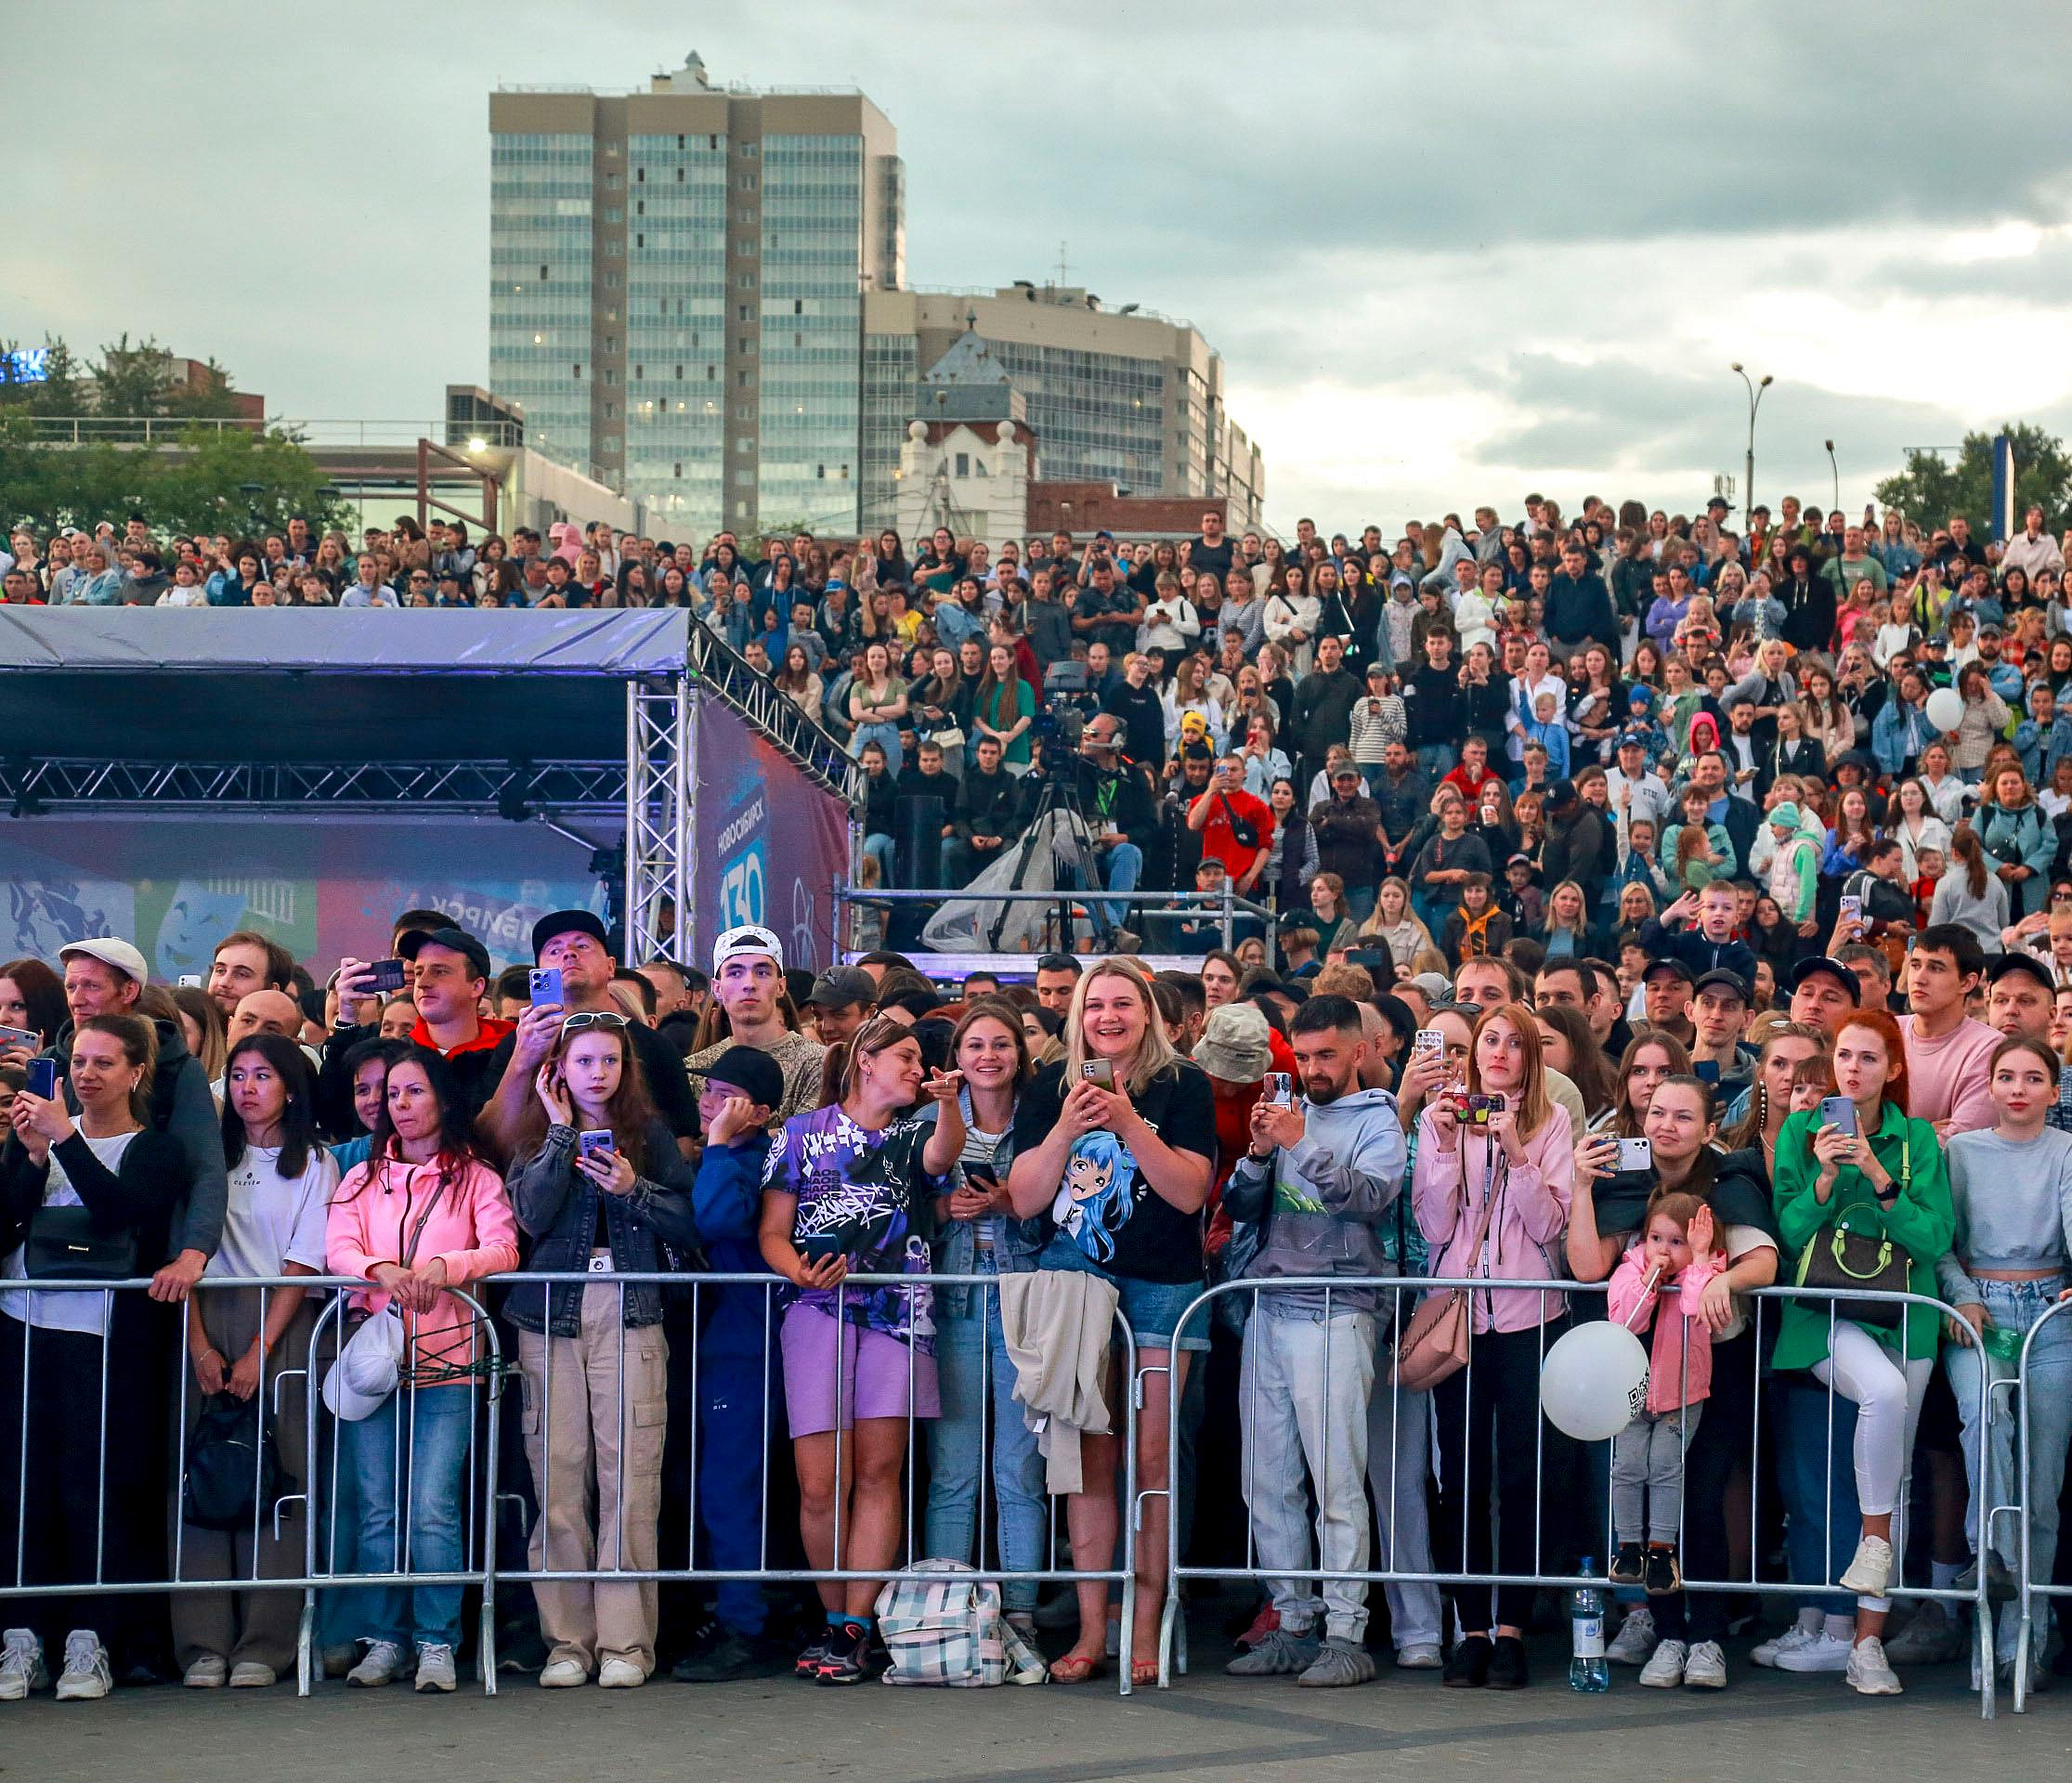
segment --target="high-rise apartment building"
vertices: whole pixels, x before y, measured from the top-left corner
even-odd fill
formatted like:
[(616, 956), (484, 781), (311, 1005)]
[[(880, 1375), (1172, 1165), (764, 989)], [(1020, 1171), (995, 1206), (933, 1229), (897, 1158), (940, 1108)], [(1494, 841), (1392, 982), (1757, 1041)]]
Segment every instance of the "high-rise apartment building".
[(828, 89), (754, 91), (713, 87), (697, 56), (642, 92), (609, 94), (571, 87), (502, 88), (492, 94), (490, 390), (525, 410), (527, 442), (613, 485), (645, 506), (653, 524), (704, 535), (725, 524), (802, 523), (833, 532), (857, 528), (862, 484), (863, 299), (904, 281), (904, 176), (893, 125), (861, 93)]

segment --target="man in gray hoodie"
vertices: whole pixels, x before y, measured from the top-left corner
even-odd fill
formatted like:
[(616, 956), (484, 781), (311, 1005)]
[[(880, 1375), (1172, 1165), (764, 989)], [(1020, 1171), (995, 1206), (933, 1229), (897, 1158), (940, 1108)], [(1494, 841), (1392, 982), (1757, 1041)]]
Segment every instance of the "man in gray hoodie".
[[(1242, 1274), (1250, 1281), (1388, 1275), (1379, 1228), (1403, 1182), (1407, 1145), (1390, 1093), (1360, 1087), (1366, 1049), (1359, 1007), (1349, 998), (1327, 995), (1311, 997), (1294, 1017), (1290, 1035), (1304, 1093), (1282, 1104), (1263, 1097), (1251, 1116), (1250, 1143), (1224, 1191), (1232, 1219), (1258, 1228), (1258, 1249)], [(1311, 1287), (1261, 1288), (1247, 1324), (1241, 1384), (1245, 1491), (1261, 1564), (1306, 1567), (1312, 1555), (1303, 1469), (1315, 1486), (1322, 1567), (1342, 1572), (1365, 1571), (1370, 1556), (1365, 1493), (1369, 1399), (1374, 1386), (1375, 1289)], [(1297, 1674), (1299, 1685), (1327, 1688), (1365, 1683), (1375, 1673), (1365, 1646), (1366, 1587), (1344, 1579), (1323, 1581), (1322, 1593), (1290, 1577), (1270, 1581), (1279, 1629), (1227, 1669), (1235, 1675)]]

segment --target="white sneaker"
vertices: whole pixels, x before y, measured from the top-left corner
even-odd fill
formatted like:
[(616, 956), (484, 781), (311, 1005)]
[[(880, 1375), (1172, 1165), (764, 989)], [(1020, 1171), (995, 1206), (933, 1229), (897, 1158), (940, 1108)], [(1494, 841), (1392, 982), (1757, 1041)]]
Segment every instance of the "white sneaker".
[(581, 1687), (588, 1683), (589, 1673), (583, 1662), (575, 1659), (566, 1657), (550, 1661), (539, 1674), (540, 1687), (552, 1689)]
[(1640, 1672), (1638, 1681), (1644, 1687), (1673, 1688), (1683, 1684), (1688, 1647), (1685, 1642), (1666, 1638), (1658, 1644), (1652, 1655)]
[(1894, 1568), (1894, 1554), (1890, 1543), (1882, 1538), (1867, 1535), (1861, 1539), (1849, 1565), (1841, 1575), (1838, 1582), (1844, 1590), (1864, 1596), (1879, 1597), (1883, 1595), (1892, 1580)]
[(1852, 1647), (1846, 1640), (1827, 1634), (1824, 1631), (1790, 1650), (1779, 1650), (1775, 1661), (1778, 1669), (1801, 1673), (1845, 1672), (1851, 1663)]
[(1724, 1651), (1718, 1642), (1703, 1641), (1690, 1646), (1684, 1666), (1683, 1682), (1686, 1686), (1695, 1688), (1724, 1689), (1728, 1684)]
[(0, 1701), (20, 1701), (33, 1692), (49, 1687), (50, 1682), (40, 1642), (31, 1630), (9, 1628), (0, 1639)]
[(450, 1693), (456, 1689), (456, 1676), (453, 1651), (450, 1645), (441, 1643), (425, 1643), (419, 1646), (414, 1687), (420, 1693), (435, 1692)]
[(1782, 1633), (1757, 1644), (1752, 1650), (1750, 1656), (1752, 1662), (1759, 1666), (1776, 1668), (1781, 1665), (1780, 1655), (1800, 1650), (1818, 1638), (1818, 1629), (1809, 1631), (1795, 1622)]
[(401, 1672), (404, 1657), (397, 1643), (383, 1640), (371, 1641), (365, 1655), (346, 1674), (346, 1685), (357, 1687), (377, 1687), (388, 1685)]
[(1862, 1695), (1889, 1696), (1901, 1694), (1903, 1688), (1899, 1679), (1888, 1661), (1882, 1638), (1867, 1636), (1854, 1644), (1846, 1663), (1844, 1678), (1850, 1688)]
[(1613, 1664), (1644, 1666), (1655, 1651), (1657, 1637), (1651, 1611), (1645, 1606), (1639, 1606), (1629, 1611), (1617, 1634), (1606, 1647), (1606, 1658)]
[(599, 1687), (606, 1689), (622, 1689), (642, 1687), (647, 1680), (647, 1674), (637, 1663), (619, 1658), (610, 1658), (603, 1661), (598, 1677)]
[(57, 1684), (56, 1693), (58, 1700), (96, 1700), (105, 1698), (113, 1687), (110, 1657), (93, 1630), (74, 1630), (68, 1633), (63, 1671)]
[(1953, 1623), (1940, 1602), (1932, 1599), (1922, 1604), (1908, 1626), (1884, 1645), (1888, 1661), (1894, 1665), (1949, 1663), (1963, 1656), (1968, 1644), (1961, 1631)]
[(278, 1675), (274, 1668), (256, 1661), (243, 1661), (231, 1668), (228, 1679), (228, 1688), (270, 1688), (278, 1682)]
[(212, 1689), (225, 1686), (228, 1672), (228, 1663), (221, 1656), (205, 1654), (193, 1660), (183, 1673), (182, 1682), (185, 1688)]
[(1426, 1670), (1440, 1669), (1443, 1662), (1441, 1648), (1437, 1643), (1411, 1643), (1398, 1650), (1394, 1662), (1397, 1668), (1410, 1670)]

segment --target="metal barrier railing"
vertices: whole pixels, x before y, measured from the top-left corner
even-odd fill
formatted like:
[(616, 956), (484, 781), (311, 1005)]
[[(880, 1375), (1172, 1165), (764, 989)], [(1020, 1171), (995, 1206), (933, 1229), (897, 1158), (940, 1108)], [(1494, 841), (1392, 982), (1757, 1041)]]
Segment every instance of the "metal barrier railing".
[[(2033, 1350), (2038, 1336), (2053, 1321), (2072, 1315), (2072, 1300), (2061, 1299), (2048, 1308), (2024, 1335), (2014, 1383), (2017, 1438), (2013, 1485), (2019, 1506), (2017, 1581), (2019, 1619), (2013, 1675), (2013, 1708), (2017, 1714), (2026, 1712), (2030, 1665), (2040, 1659), (2035, 1629), (2036, 1599), (2072, 1598), (2072, 1587), (2037, 1579), (2035, 1575), (2032, 1523), (2039, 1495), (2032, 1490), (2032, 1479), (2037, 1470), (2031, 1438), (2032, 1395), (2030, 1389)], [(1979, 1476), (1982, 1481), (1990, 1477), (1990, 1431), (1982, 1428), (1979, 1438)], [(1983, 1590), (1989, 1561), (1990, 1544), (1982, 1529), (1978, 1543), (1977, 1563)], [(1981, 1372), (1992, 1390), (2001, 1384), (1989, 1382), (1992, 1372), (1982, 1347)], [(1987, 1645), (1981, 1662), (1991, 1659), (1996, 1648)]]
[[(499, 1583), (832, 1584), (884, 1581), (900, 1571), (900, 1556), (858, 1563), (840, 1484), (854, 1470), (841, 1415), (851, 1350), (835, 1344), (834, 1478), (838, 1484), (828, 1565), (773, 1566), (767, 1479), (758, 1505), (754, 1565), (718, 1564), (699, 1555), (700, 1372), (705, 1347), (694, 1342), (687, 1359), (690, 1408), (684, 1566), (628, 1565), (628, 1522), (618, 1516), (609, 1560), (595, 1553), (591, 1566), (553, 1565), (543, 1551), (525, 1567), (499, 1565), (496, 1548), (500, 1491), (502, 1382), (511, 1373), (497, 1322), (477, 1296), (494, 1290), (537, 1295), (544, 1310), (556, 1290), (616, 1289), (620, 1338), (613, 1390), (619, 1459), (609, 1477), (567, 1484), (578, 1503), (625, 1503), (629, 1446), (625, 1310), (629, 1288), (650, 1285), (688, 1304), (688, 1329), (701, 1331), (707, 1293), (746, 1289), (761, 1299), (759, 1456), (767, 1456), (773, 1427), (773, 1366), (781, 1349), (777, 1277), (757, 1272), (573, 1271), (496, 1275), (447, 1294), (469, 1308), (470, 1354), (478, 1342), (487, 1360), (470, 1372), (488, 1381), (486, 1428), (478, 1442), (473, 1405), (459, 1483), (467, 1509), (460, 1568), (413, 1566), (419, 1396), (459, 1389), (407, 1379), (395, 1415), (394, 1565), (379, 1570), (339, 1565), (340, 1552), (358, 1546), (341, 1509), (357, 1496), (345, 1471), (342, 1421), (320, 1407), (321, 1363), (332, 1355), (347, 1295), (368, 1292), (369, 1283), (347, 1277), (203, 1278), (197, 1293), (258, 1290), (262, 1331), (271, 1295), (282, 1292), (330, 1296), (313, 1320), (301, 1365), (262, 1369), (249, 1565), (204, 1577), (186, 1577), (187, 1524), (176, 1507), (167, 1578), (109, 1580), (106, 1506), (112, 1455), (107, 1410), (112, 1346), (99, 1344), (101, 1393), (93, 1578), (47, 1582), (28, 1578), (28, 1438), (37, 1327), (22, 1321), (21, 1433), (12, 1576), (0, 1576), (0, 1600), (109, 1594), (295, 1592), (303, 1598), (294, 1647), (298, 1693), (308, 1695), (321, 1675), (317, 1630), (320, 1592), (473, 1586), (482, 1593), (476, 1653), (484, 1694), (497, 1693), (497, 1597)], [(1120, 1691), (1129, 1693), (1139, 1558), (1138, 1438), (1142, 1388), (1134, 1334), (1118, 1309), (1114, 1321), (1121, 1400), (1117, 1487), (1131, 1515), (1118, 1518), (1105, 1564), (1058, 1566), (1054, 1523), (1047, 1516), (1050, 1564), (982, 1568), (1001, 1584), (1070, 1583), (1120, 1595)], [(852, 1291), (893, 1290), (906, 1296), (912, 1329), (941, 1332), (933, 1291), (963, 1290), (978, 1295), (977, 1491), (969, 1559), (984, 1560), (989, 1467), (997, 1434), (995, 1350), (999, 1276), (976, 1274), (851, 1275), (836, 1292), (839, 1313)], [(266, 1503), (262, 1453), (292, 1382), (305, 1393), (303, 1477)], [(926, 1544), (917, 1537), (919, 1352), (908, 1343), (903, 1516), (906, 1557), (919, 1560)], [(553, 1432), (556, 1370), (549, 1346), (540, 1380), (537, 1543), (544, 1550), (544, 1518), (557, 1502)], [(34, 1282), (0, 1292), (98, 1296), (110, 1316), (119, 1295), (147, 1293), (149, 1279), (117, 1282)], [(177, 1423), (168, 1482), (176, 1503), (189, 1470), (190, 1365), (182, 1356), (175, 1401)], [(304, 1519), (301, 1568), (266, 1572), (261, 1540), (270, 1517), (276, 1542), (296, 1504)]]
[[(1524, 1572), (1467, 1566), (1468, 1526), (1475, 1510), (1463, 1516), (1461, 1566), (1448, 1570), (1436, 1566), (1332, 1567), (1317, 1550), (1313, 1529), (1299, 1557), (1262, 1563), (1257, 1553), (1257, 1517), (1247, 1518), (1247, 1567), (1183, 1566), (1179, 1559), (1177, 1519), (1168, 1519), (1167, 1595), (1161, 1633), (1159, 1687), (1169, 1687), (1173, 1670), (1173, 1639), (1179, 1587), (1187, 1580), (1247, 1581), (1265, 1588), (1275, 1579), (1310, 1581), (1319, 1593), (1326, 1581), (1364, 1585), (1478, 1586), (1566, 1590), (1587, 1586), (1607, 1589), (1607, 1579), (1546, 1567), (1544, 1522), (1547, 1427), (1536, 1373), (1533, 1393), (1536, 1434), (1533, 1461), (1531, 1570)], [(1387, 1369), (1416, 1300), (1431, 1289), (1455, 1289), (1535, 1292), (1543, 1298), (1534, 1371), (1544, 1363), (1548, 1344), (1547, 1324), (1565, 1316), (1563, 1308), (1545, 1306), (1567, 1295), (1602, 1296), (1609, 1290), (1607, 1282), (1476, 1277), (1362, 1277), (1336, 1275), (1232, 1281), (1212, 1285), (1193, 1300), (1176, 1321), (1176, 1336), (1233, 1297), (1251, 1296), (1250, 1321), (1275, 1315), (1258, 1310), (1259, 1295), (1306, 1295), (1318, 1303), (1325, 1334), (1325, 1373), (1328, 1376), (1335, 1298), (1343, 1310), (1369, 1295), (1387, 1305), (1387, 1319), (1376, 1321), (1375, 1393), (1389, 1394), (1391, 1493), (1407, 1398), (1427, 1402), (1431, 1394), (1407, 1394)], [(1818, 1302), (1828, 1307), (1831, 1355), (1835, 1326), (1845, 1321), (1848, 1302), (1902, 1302), (1955, 1319), (1956, 1308), (1930, 1295), (1773, 1286), (1740, 1295), (1753, 1308), (1750, 1335), (1761, 1358), (1763, 1307), (1772, 1301)], [(1975, 1612), (1974, 1634), (1982, 1646), (1979, 1691), (1982, 1719), (1995, 1714), (1995, 1683), (1983, 1539), (1978, 1577), (1973, 1591), (1888, 1584), (1885, 1597), (1971, 1603)], [(1836, 1579), (1779, 1581), (1756, 1579), (1753, 1566), (1749, 1579), (1684, 1579), (1685, 1592), (1820, 1595), (1843, 1590)], [(1303, 1439), (1296, 1463), (1307, 1469), (1320, 1521), (1330, 1497), (1330, 1479), (1318, 1477), (1309, 1441)], [(1828, 1391), (1825, 1504), (1833, 1501), (1835, 1387)], [(1982, 1379), (1977, 1411), (1981, 1440), (1989, 1440), (1992, 1393)], [(1473, 1407), (1475, 1337), (1471, 1333), (1462, 1409), (1464, 1425)], [(1760, 1395), (1754, 1402), (1750, 1466), (1759, 1468), (1762, 1432)], [(1323, 1426), (1314, 1448), (1329, 1470), (1329, 1399), (1325, 1399)], [(2017, 1504), (1987, 1506), (1979, 1522), (1986, 1530), (2000, 1516), (2019, 1515)], [(1169, 1442), (1177, 1448), (1180, 1417), (1177, 1401), (1170, 1411)], [(1755, 1548), (1757, 1493), (1751, 1492), (1750, 1524), (1752, 1553)], [(1894, 1542), (1896, 1571), (1904, 1565), (1903, 1537)], [(1401, 1527), (1392, 1501), (1383, 1528)], [(1603, 1553), (1611, 1554), (1609, 1503)], [(1422, 1403), (1410, 1409), (1414, 1418), (1425, 1419), (1429, 1409)], [(1907, 1458), (1903, 1456), (1900, 1503), (1905, 1504)], [(1682, 1509), (1680, 1504), (1677, 1550), (1684, 1552)], [(1365, 1456), (1362, 1472), (1373, 1478), (1374, 1457)], [(1688, 1380), (1689, 1348), (1683, 1351)], [(1485, 1494), (1494, 1482), (1482, 1480)]]

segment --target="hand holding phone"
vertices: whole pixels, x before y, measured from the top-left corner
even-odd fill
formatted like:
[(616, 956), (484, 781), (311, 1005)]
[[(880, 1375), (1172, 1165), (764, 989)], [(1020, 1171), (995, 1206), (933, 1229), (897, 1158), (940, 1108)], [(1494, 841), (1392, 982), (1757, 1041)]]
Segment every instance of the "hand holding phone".
[(1832, 1127), (1846, 1137), (1854, 1139), (1858, 1133), (1857, 1107), (1853, 1100), (1844, 1096), (1823, 1098), (1818, 1106), (1820, 1126)]
[(533, 969), (528, 975), (529, 1003), (535, 1008), (549, 1006), (561, 1007), (565, 1001), (562, 973), (559, 968)]

